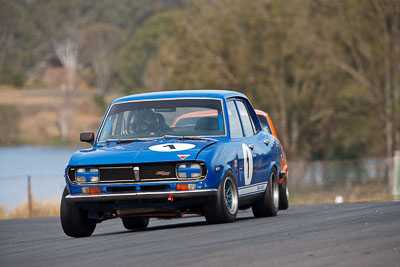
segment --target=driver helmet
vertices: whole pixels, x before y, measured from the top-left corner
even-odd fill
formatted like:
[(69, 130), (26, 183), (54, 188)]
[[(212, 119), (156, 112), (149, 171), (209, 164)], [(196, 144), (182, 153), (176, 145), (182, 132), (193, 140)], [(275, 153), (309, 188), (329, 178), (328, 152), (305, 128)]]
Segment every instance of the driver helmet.
[(154, 132), (157, 128), (157, 117), (153, 111), (149, 109), (145, 109), (147, 110), (138, 110), (135, 117), (133, 124), (133, 131), (140, 133), (149, 133)]

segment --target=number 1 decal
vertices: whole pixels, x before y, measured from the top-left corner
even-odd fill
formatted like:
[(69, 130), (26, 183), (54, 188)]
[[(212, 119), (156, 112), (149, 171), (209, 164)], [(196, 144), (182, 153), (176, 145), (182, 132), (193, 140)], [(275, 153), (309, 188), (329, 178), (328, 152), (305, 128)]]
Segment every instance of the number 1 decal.
[(172, 150), (175, 150), (177, 148), (172, 144), (167, 144), (169, 145), (165, 145), (162, 147), (167, 147)]
[(158, 152), (172, 152), (188, 150), (194, 148), (195, 146), (194, 144), (182, 143), (163, 143), (165, 144), (154, 145), (148, 148), (150, 149), (150, 150)]
[(244, 173), (245, 185), (249, 185), (251, 183), (253, 172), (253, 158), (252, 153), (248, 146), (247, 145), (242, 143), (243, 154), (244, 162)]

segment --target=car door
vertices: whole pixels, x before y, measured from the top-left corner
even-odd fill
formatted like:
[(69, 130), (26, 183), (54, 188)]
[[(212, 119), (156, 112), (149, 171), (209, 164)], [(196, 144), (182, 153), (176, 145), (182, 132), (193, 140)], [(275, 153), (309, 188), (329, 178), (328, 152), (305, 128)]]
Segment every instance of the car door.
[(266, 188), (269, 163), (267, 161), (271, 158), (266, 155), (271, 153), (268, 144), (270, 136), (260, 129), (259, 130), (253, 117), (249, 111), (250, 107), (246, 101), (239, 99), (234, 99), (236, 100), (227, 102), (231, 133), (231, 142), (236, 143), (236, 147), (238, 151), (238, 179), (239, 197), (248, 196), (263, 192)]

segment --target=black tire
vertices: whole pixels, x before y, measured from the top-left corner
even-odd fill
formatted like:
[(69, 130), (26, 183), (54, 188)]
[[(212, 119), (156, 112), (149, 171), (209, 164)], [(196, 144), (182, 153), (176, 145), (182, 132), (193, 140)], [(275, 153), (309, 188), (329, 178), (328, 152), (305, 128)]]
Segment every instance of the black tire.
[(283, 182), (279, 187), (279, 210), (284, 210), (288, 209), (289, 205), (289, 193), (287, 185), (287, 178), (285, 177)]
[(217, 195), (211, 200), (205, 204), (204, 209), (204, 214), (206, 219), (208, 223), (224, 223), (231, 222), (235, 221), (237, 215), (238, 209), (238, 192), (237, 185), (232, 172), (228, 171), (224, 176), (218, 188)]
[(276, 216), (278, 211), (279, 205), (279, 186), (275, 169), (273, 168), (270, 174), (268, 184), (266, 190), (262, 199), (252, 205), (252, 210), (255, 217), (265, 217)]
[(62, 197), (61, 201), (60, 214), (61, 224), (65, 234), (71, 237), (87, 237), (91, 235), (94, 231), (96, 226), (96, 221), (87, 217), (88, 211), (83, 210), (79, 208), (79, 206), (75, 203), (66, 201), (65, 197), (68, 195), (68, 191), (65, 187)]
[(122, 220), (124, 227), (128, 230), (141, 230), (146, 229), (149, 223), (149, 218), (122, 218)]

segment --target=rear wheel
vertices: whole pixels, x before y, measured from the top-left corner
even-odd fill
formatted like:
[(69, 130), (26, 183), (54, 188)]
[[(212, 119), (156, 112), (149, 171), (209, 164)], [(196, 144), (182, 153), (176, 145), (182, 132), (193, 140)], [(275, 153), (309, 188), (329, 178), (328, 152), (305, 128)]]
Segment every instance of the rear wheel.
[(235, 221), (237, 215), (238, 209), (238, 192), (236, 182), (232, 173), (227, 171), (218, 188), (217, 195), (210, 201), (204, 206), (204, 214), (208, 223), (222, 223), (231, 222)]
[(283, 182), (279, 187), (279, 210), (284, 210), (288, 209), (289, 205), (289, 193), (287, 183), (287, 178), (285, 177)]
[(122, 218), (122, 221), (125, 228), (129, 230), (141, 230), (146, 229), (149, 223), (149, 218)]
[(267, 188), (262, 199), (252, 205), (252, 210), (255, 217), (263, 217), (276, 216), (278, 211), (279, 205), (279, 185), (277, 179), (276, 170), (272, 169), (269, 179), (268, 183)]
[(66, 196), (68, 195), (68, 191), (66, 187), (65, 188), (62, 197), (61, 201), (60, 214), (61, 224), (64, 231), (66, 235), (73, 237), (87, 237), (91, 235), (94, 231), (96, 226), (96, 221), (87, 217), (88, 211), (83, 210), (75, 203), (66, 201)]

